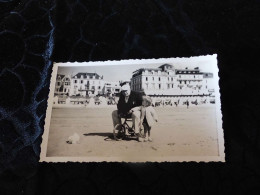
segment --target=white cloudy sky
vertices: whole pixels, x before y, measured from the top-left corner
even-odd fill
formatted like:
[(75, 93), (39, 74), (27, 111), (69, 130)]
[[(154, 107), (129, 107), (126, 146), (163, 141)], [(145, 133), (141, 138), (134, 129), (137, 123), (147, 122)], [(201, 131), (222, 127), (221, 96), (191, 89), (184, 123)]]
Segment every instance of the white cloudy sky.
[[(77, 63), (72, 63), (66, 64), (62, 63), (58, 63), (59, 67), (58, 70), (58, 74), (70, 75), (74, 75), (78, 73), (79, 72), (83, 72), (96, 73), (104, 76), (104, 80), (111, 81), (128, 80), (132, 77), (132, 73), (136, 70), (140, 68), (157, 68), (161, 65), (165, 63), (166, 62), (158, 63), (159, 62), (146, 64), (145, 63), (139, 64), (117, 65), (103, 65), (98, 64), (94, 66), (92, 66), (87, 63), (79, 63), (75, 62)], [(214, 68), (216, 62), (211, 60), (205, 59), (195, 60), (187, 59), (186, 57), (186, 60), (180, 59), (175, 59), (168, 62), (167, 63), (172, 65), (177, 69), (181, 69), (186, 67), (191, 68), (199, 67), (200, 68), (202, 72), (214, 72)], [(65, 66), (62, 65), (67, 65)]]

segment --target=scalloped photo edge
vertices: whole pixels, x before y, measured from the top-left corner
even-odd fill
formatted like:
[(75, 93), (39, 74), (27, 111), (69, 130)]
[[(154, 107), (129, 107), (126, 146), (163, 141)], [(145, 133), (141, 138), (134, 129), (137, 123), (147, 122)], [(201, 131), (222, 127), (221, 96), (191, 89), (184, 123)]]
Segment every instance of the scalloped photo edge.
[[(112, 61), (54, 63), (52, 71), (44, 129), (41, 147), (40, 162), (147, 162), (225, 162), (224, 142), (218, 72), (217, 54), (210, 55), (178, 58), (136, 59)], [(130, 120), (124, 122), (126, 114), (122, 111), (130, 104), (131, 109), (126, 111)], [(121, 124), (114, 128), (114, 124), (118, 124), (121, 117)], [(130, 93), (126, 95), (129, 87)], [(158, 115), (158, 121), (155, 116)]]

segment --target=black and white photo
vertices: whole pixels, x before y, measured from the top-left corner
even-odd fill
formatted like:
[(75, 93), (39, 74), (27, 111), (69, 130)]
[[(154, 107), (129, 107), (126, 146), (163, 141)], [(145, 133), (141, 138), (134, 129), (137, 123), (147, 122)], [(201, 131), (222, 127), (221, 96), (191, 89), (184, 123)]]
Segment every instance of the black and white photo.
[(42, 147), (41, 161), (54, 162), (65, 162), (69, 161), (82, 162), (96, 162), (105, 161), (128, 162), (197, 161), (197, 162), (224, 161), (224, 147), (220, 98), (218, 80), (217, 54), (186, 58), (172, 58), (91, 62), (81, 62), (55, 63), (53, 68)]

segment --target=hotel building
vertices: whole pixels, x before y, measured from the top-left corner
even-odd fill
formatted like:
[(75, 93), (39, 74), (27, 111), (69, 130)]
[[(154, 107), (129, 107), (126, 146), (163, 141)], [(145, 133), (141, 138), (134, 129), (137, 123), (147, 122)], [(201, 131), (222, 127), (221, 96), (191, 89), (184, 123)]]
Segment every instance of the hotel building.
[(104, 85), (105, 81), (103, 80), (103, 76), (101, 76), (96, 73), (77, 73), (76, 75), (72, 76), (71, 89), (69, 96), (79, 94), (82, 96), (91, 95), (95, 95), (102, 94), (102, 92)]
[(199, 68), (197, 67), (193, 69), (187, 69), (189, 68), (181, 69), (175, 69), (172, 65), (168, 64), (164, 64), (156, 68), (142, 68), (137, 70), (133, 72), (133, 75), (131, 81), (131, 89), (135, 91), (144, 91), (148, 95), (175, 95), (173, 96), (180, 95), (208, 95), (214, 91), (213, 80), (213, 73), (207, 73), (201, 72)]

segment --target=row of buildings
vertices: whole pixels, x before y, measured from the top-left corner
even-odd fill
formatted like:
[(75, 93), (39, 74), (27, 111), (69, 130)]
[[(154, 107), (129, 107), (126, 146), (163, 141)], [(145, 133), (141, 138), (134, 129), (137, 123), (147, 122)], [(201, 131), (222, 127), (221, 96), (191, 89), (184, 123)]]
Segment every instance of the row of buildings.
[[(214, 93), (213, 75), (212, 73), (202, 72), (198, 67), (193, 69), (175, 69), (173, 65), (168, 64), (164, 64), (156, 68), (141, 68), (133, 72), (132, 77), (129, 82), (131, 89), (135, 91), (144, 91), (148, 95), (167, 95), (167, 96), (171, 95), (175, 96), (182, 95), (209, 95)], [(62, 94), (66, 94), (70, 96), (77, 95), (83, 96), (115, 94), (120, 93), (122, 81), (114, 82), (104, 80), (103, 76), (96, 73), (84, 73), (80, 72), (75, 75), (69, 75), (69, 76), (58, 74), (56, 79), (55, 92), (56, 95)]]
[(55, 95), (61, 95), (66, 94), (70, 96), (78, 95), (81, 96), (89, 96), (111, 94), (115, 94), (119, 93), (121, 89), (120, 82), (116, 82), (106, 81), (102, 78), (104, 77), (96, 73), (77, 73), (76, 75), (66, 76), (61, 74), (57, 74), (55, 86)]

